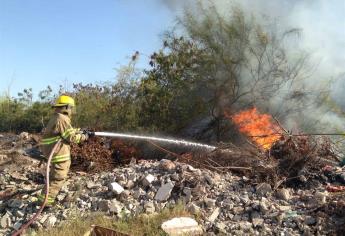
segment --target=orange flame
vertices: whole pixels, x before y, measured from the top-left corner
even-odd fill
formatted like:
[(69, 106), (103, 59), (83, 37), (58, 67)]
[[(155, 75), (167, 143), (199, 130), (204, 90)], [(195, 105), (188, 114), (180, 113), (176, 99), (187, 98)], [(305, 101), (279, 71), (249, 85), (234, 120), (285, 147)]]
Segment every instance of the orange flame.
[[(268, 114), (260, 114), (254, 106), (254, 108), (242, 111), (232, 116), (226, 115), (227, 117), (231, 118), (234, 123), (239, 127), (239, 131), (251, 137), (251, 138), (259, 147), (265, 150), (269, 150), (276, 141), (280, 139), (281, 135), (276, 133), (281, 133), (281, 129), (279, 126), (272, 123), (272, 117)], [(263, 136), (265, 135), (270, 135), (263, 137), (252, 137), (253, 136)]]

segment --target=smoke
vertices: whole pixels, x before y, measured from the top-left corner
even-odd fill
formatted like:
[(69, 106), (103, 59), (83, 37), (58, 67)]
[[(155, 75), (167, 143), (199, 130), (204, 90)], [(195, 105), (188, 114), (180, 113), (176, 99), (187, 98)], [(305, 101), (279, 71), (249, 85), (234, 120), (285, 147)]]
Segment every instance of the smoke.
[[(265, 19), (276, 23), (279, 28), (283, 30), (294, 28), (298, 28), (302, 30), (301, 37), (297, 40), (292, 40), (288, 42), (287, 48), (300, 49), (310, 54), (310, 64), (313, 65), (313, 72), (311, 77), (307, 81), (310, 87), (315, 87), (330, 86), (331, 90), (331, 95), (338, 105), (345, 109), (345, 32), (344, 28), (345, 18), (345, 2), (342, 0), (278, 0), (208, 0), (196, 1), (162, 0), (159, 2), (173, 11), (178, 15), (182, 14), (182, 9), (186, 7), (190, 10), (200, 1), (205, 7), (211, 4), (215, 5), (219, 12), (224, 16), (230, 15), (232, 7), (238, 6), (249, 16), (253, 16), (259, 21), (265, 22)], [(308, 112), (303, 119), (307, 122), (313, 121), (317, 118), (320, 123), (328, 124), (331, 123), (335, 129), (343, 129), (345, 123), (343, 119), (331, 111), (315, 107), (313, 112)], [(288, 120), (287, 125), (295, 123), (291, 120)], [(332, 81), (331, 85), (328, 84)]]

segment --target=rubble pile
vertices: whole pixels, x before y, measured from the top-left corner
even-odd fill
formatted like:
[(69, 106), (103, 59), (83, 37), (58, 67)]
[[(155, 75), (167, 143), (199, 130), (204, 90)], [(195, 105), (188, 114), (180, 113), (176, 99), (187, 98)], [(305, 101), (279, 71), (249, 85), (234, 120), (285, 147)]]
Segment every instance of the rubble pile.
[[(112, 167), (91, 174), (77, 171), (71, 172), (69, 178), (57, 197), (57, 206), (45, 211), (32, 227), (37, 228), (47, 228), (55, 226), (75, 215), (82, 216), (101, 211), (116, 218), (143, 213), (152, 214), (181, 201), (192, 214), (198, 215), (198, 219), (203, 231), (211, 235), (215, 234), (238, 235), (337, 235), (341, 235), (345, 220), (344, 216), (345, 208), (343, 192), (335, 192), (329, 191), (329, 185), (342, 186), (341, 177), (345, 173), (345, 169), (331, 166), (317, 170), (321, 180), (311, 187), (299, 188), (297, 184), (290, 187), (278, 181), (272, 182), (265, 182), (263, 176), (270, 176), (274, 174), (281, 180), (278, 170), (280, 161), (285, 159), (273, 156), (280, 152), (271, 153), (272, 157), (268, 158), (266, 153), (253, 151), (253, 149), (241, 150), (237, 148), (232, 148), (228, 150), (217, 150), (208, 156), (197, 154), (205, 160), (197, 165), (197, 155), (186, 154), (177, 161), (164, 159), (160, 161), (133, 160), (127, 165)], [(0, 176), (0, 234), (8, 235), (13, 230), (17, 229), (37, 211), (38, 207), (34, 204), (43, 187), (43, 179), (36, 160), (30, 160), (24, 165), (5, 165)], [(270, 169), (270, 173), (263, 174), (264, 170)], [(4, 154), (3, 161), (10, 157)], [(28, 159), (28, 157), (20, 156), (19, 158)], [(216, 155), (212, 160), (210, 155)], [(284, 178), (290, 175), (284, 174)], [(97, 154), (101, 155), (102, 151)]]

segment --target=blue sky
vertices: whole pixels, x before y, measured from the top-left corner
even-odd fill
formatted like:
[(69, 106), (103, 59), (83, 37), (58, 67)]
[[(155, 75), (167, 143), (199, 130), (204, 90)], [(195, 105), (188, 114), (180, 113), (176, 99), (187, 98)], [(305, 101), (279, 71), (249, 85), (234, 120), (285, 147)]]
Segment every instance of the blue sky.
[[(147, 0), (143, 1), (135, 0), (35, 0), (0, 0), (0, 93), (6, 92), (9, 87), (12, 97), (25, 88), (33, 87), (35, 93), (49, 85), (56, 87), (68, 80), (68, 86), (75, 82), (81, 82), (88, 83), (93, 82), (114, 80), (116, 73), (114, 68), (127, 63), (131, 55), (137, 50), (142, 53), (148, 55), (161, 46), (161, 36), (164, 31), (174, 26), (176, 17), (173, 12), (157, 0)], [(138, 66), (143, 67), (147, 66), (147, 58), (143, 57)]]

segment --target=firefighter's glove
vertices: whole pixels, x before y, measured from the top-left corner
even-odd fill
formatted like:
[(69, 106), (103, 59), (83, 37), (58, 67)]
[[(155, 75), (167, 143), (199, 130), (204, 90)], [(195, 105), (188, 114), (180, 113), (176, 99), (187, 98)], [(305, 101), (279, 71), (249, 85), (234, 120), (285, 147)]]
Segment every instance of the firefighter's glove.
[(84, 130), (83, 133), (86, 137), (86, 139), (89, 139), (95, 136), (95, 132), (87, 130)]

